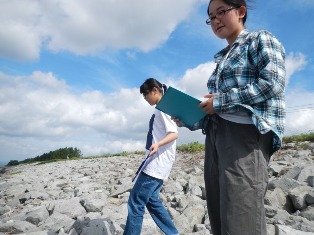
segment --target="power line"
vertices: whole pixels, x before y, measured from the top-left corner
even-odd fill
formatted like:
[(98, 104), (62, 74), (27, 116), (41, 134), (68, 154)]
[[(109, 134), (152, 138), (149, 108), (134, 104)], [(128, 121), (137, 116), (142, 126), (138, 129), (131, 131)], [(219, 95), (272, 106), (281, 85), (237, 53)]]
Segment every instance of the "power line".
[(306, 105), (302, 105), (287, 107), (286, 109), (286, 113), (300, 112), (307, 111), (314, 111), (314, 104), (304, 104)]
[[(289, 116), (295, 113), (296, 113), (300, 114), (297, 116), (301, 116), (303, 114), (301, 113), (312, 112), (314, 111), (314, 104), (312, 103), (308, 103), (310, 104), (305, 104), (294, 106), (286, 107), (286, 112), (287, 116)], [(284, 136), (303, 134), (301, 133), (310, 133), (314, 132), (313, 127), (305, 128), (295, 127), (297, 128), (290, 127), (286, 127), (288, 126), (286, 125), (290, 123), (286, 123), (285, 128)], [(314, 119), (314, 114), (313, 116), (313, 121)]]

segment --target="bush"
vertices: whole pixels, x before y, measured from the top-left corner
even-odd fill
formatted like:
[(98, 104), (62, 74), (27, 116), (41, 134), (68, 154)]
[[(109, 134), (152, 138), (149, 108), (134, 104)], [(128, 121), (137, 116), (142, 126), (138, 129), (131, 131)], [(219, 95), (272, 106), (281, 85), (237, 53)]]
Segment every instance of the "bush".
[(194, 153), (192, 152), (204, 151), (205, 149), (205, 145), (203, 144), (198, 143), (200, 142), (192, 142), (192, 143), (180, 145), (181, 146), (177, 146), (177, 150), (179, 151), (186, 152)]
[(285, 143), (298, 142), (303, 142), (305, 141), (314, 142), (314, 131), (313, 133), (309, 133), (296, 135), (288, 136), (283, 138), (283, 142)]
[(29, 158), (22, 161), (20, 161), (20, 163), (24, 163), (43, 162), (50, 162), (57, 161), (63, 159), (63, 160), (72, 159), (77, 159), (82, 157), (81, 151), (77, 148), (67, 147), (65, 148), (61, 148), (57, 150), (51, 151), (49, 153), (45, 153), (41, 155), (34, 158)]
[(6, 165), (9, 166), (14, 166), (19, 165), (19, 161), (15, 160), (13, 160), (9, 161), (10, 162)]

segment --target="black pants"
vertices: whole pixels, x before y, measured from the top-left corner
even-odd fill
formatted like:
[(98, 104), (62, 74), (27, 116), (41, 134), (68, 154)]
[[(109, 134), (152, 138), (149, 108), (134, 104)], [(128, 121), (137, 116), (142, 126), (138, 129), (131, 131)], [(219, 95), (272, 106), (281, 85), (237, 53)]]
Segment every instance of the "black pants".
[(272, 151), (272, 144), (273, 132), (262, 135), (253, 124), (241, 124), (235, 123), (222, 119), (218, 115), (214, 115), (209, 118), (209, 122), (206, 128), (205, 156), (204, 173), (207, 204), (211, 227), (214, 235), (267, 235), (264, 204), (264, 198), (267, 187), (268, 181), (267, 165)]

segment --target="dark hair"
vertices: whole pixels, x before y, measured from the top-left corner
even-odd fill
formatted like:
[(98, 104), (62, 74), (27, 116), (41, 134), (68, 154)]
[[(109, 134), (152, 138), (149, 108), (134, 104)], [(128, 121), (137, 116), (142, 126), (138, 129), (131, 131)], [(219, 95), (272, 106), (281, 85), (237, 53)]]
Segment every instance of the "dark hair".
[(167, 89), (167, 86), (164, 84), (162, 84), (157, 80), (153, 78), (148, 78), (140, 87), (140, 93), (142, 94), (146, 94), (153, 90), (154, 86), (155, 87), (163, 94)]
[[(226, 4), (236, 8), (240, 8), (241, 6), (245, 6), (248, 10), (247, 0), (220, 0), (222, 1)], [(243, 25), (245, 24), (247, 17), (247, 10), (246, 13), (243, 19)], [(209, 5), (208, 3), (207, 13), (209, 17), (209, 7), (213, 0), (210, 0)]]

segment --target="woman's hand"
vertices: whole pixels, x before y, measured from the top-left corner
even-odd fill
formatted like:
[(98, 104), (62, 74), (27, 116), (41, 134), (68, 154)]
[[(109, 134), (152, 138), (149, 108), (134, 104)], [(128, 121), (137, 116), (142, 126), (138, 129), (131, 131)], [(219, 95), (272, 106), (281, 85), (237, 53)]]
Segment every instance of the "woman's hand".
[(215, 111), (213, 107), (214, 94), (208, 94), (203, 97), (208, 99), (203, 101), (199, 104), (199, 107), (202, 107), (202, 110), (210, 115), (212, 115), (216, 112)]
[(149, 157), (155, 155), (153, 154), (157, 153), (159, 147), (167, 144), (177, 139), (178, 137), (178, 133), (176, 132), (168, 132), (166, 136), (161, 140), (157, 143), (152, 144), (149, 149), (151, 151)]
[(151, 152), (150, 151), (149, 157), (153, 156), (156, 152), (157, 153), (159, 147), (158, 143), (155, 143), (154, 145), (153, 143), (149, 149)]
[(172, 119), (176, 124), (179, 128), (180, 127), (184, 126), (183, 122), (179, 119), (175, 117), (171, 117), (171, 121)]

